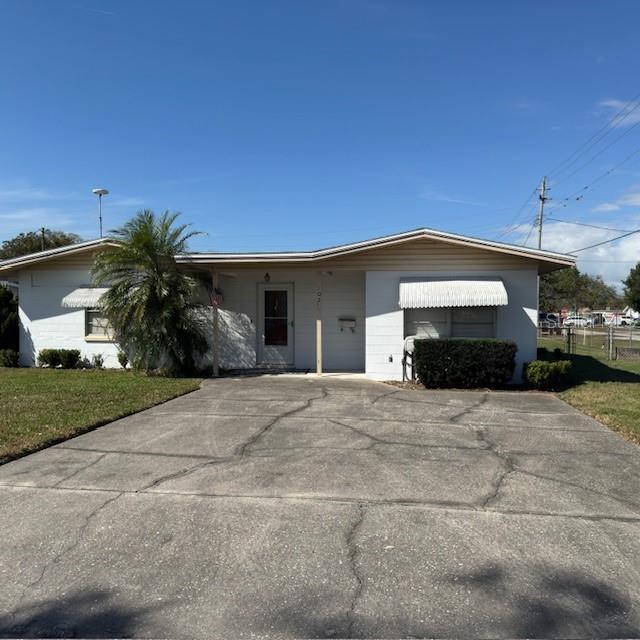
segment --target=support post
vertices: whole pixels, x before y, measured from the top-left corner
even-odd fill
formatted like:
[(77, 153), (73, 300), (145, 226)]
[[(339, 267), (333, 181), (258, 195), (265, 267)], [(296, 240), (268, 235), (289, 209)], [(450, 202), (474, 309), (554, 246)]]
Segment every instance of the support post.
[(213, 293), (212, 297), (213, 321), (213, 346), (212, 353), (213, 377), (219, 377), (219, 311), (218, 306), (217, 293), (219, 286), (219, 275), (216, 270), (212, 270), (212, 279)]
[(322, 360), (322, 273), (318, 271), (317, 276), (316, 307), (316, 374), (321, 377), (322, 374), (323, 363)]

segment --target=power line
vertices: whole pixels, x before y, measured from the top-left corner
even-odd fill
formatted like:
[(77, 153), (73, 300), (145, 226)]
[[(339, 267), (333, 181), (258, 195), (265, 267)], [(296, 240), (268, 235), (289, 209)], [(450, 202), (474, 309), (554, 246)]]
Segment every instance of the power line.
[(640, 125), (640, 120), (639, 120), (627, 129), (619, 136), (592, 156), (592, 157), (569, 174), (553, 184), (556, 186), (565, 182), (578, 173), (606, 151), (623, 137), (629, 134), (633, 130)]
[(523, 244), (526, 247), (529, 240), (533, 231), (533, 230), (536, 226), (538, 218), (536, 218), (538, 217), (534, 218), (529, 230), (529, 231)]
[[(613, 128), (619, 125), (640, 106), (640, 92), (628, 102), (606, 123), (591, 136), (570, 155), (552, 170), (548, 175), (554, 176), (568, 161), (572, 161), (568, 165), (561, 170), (564, 171), (575, 163), (581, 155), (583, 155), (590, 149), (612, 132)], [(628, 109), (635, 101), (638, 101), (633, 108)]]
[[(538, 188), (534, 188), (530, 194), (518, 210), (507, 227), (502, 233), (497, 236), (497, 240), (513, 232), (522, 222), (521, 217), (522, 212), (528, 205), (535, 194)], [(525, 218), (529, 218), (529, 212), (526, 213)]]
[(632, 158), (640, 153), (640, 147), (628, 155), (620, 162), (608, 170), (580, 189), (579, 189), (568, 196), (559, 200), (557, 205), (550, 208), (550, 212), (561, 208), (565, 208), (569, 205), (560, 203), (567, 202), (575, 198), (576, 201), (581, 200), (584, 196), (575, 197), (584, 192), (593, 188), (593, 185), (599, 182), (611, 174), (627, 162)]
[(635, 230), (631, 231), (619, 236), (585, 247), (571, 251), (568, 253), (572, 254), (576, 253), (600, 246), (629, 236), (640, 232), (640, 228)]
[(598, 229), (603, 230), (619, 232), (626, 232), (630, 230), (627, 230), (607, 227), (591, 224), (574, 221), (564, 220), (549, 216), (547, 216), (547, 219), (552, 221), (580, 226)]

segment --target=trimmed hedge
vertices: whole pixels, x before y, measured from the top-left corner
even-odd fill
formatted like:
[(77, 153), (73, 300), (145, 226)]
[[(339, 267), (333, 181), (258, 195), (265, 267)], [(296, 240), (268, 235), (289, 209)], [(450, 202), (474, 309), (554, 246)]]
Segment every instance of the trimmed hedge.
[(512, 379), (515, 368), (515, 357), (518, 345), (511, 341), (487, 339), (421, 339), (414, 342), (414, 359), (417, 378), (427, 388), (502, 388)]
[(0, 349), (0, 367), (9, 367), (13, 368), (18, 367), (19, 361), (19, 355), (18, 351), (11, 349)]
[(72, 369), (76, 367), (80, 360), (80, 351), (76, 349), (41, 349), (38, 355), (38, 362), (40, 366), (46, 365), (52, 368), (60, 367), (66, 369)]
[(549, 361), (538, 360), (524, 364), (524, 376), (526, 381), (532, 386), (541, 390), (553, 390), (565, 387), (569, 384), (571, 371), (571, 362), (567, 360)]

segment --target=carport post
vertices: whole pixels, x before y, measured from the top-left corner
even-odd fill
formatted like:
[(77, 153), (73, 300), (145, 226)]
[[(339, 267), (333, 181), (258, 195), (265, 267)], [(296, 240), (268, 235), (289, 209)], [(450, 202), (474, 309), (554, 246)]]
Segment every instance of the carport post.
[(212, 346), (213, 374), (214, 378), (219, 376), (219, 322), (218, 301), (217, 294), (219, 286), (219, 274), (214, 268), (211, 273), (212, 277), (212, 283), (213, 291), (212, 295), (213, 325), (213, 344)]
[(322, 273), (320, 270), (317, 274), (316, 308), (316, 373), (318, 376), (322, 375), (322, 309), (321, 305), (322, 291)]

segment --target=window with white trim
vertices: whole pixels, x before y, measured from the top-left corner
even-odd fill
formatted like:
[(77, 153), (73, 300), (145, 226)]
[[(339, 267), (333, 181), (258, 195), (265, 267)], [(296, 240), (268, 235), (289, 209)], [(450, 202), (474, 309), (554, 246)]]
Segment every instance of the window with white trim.
[(88, 338), (111, 340), (113, 336), (112, 328), (107, 319), (102, 313), (101, 309), (93, 308), (87, 308), (85, 311), (85, 336)]
[(496, 334), (496, 325), (497, 307), (460, 307), (458, 308), (434, 308), (404, 309), (405, 336), (418, 336), (426, 338), (446, 338), (450, 337), (469, 338), (494, 338)]

